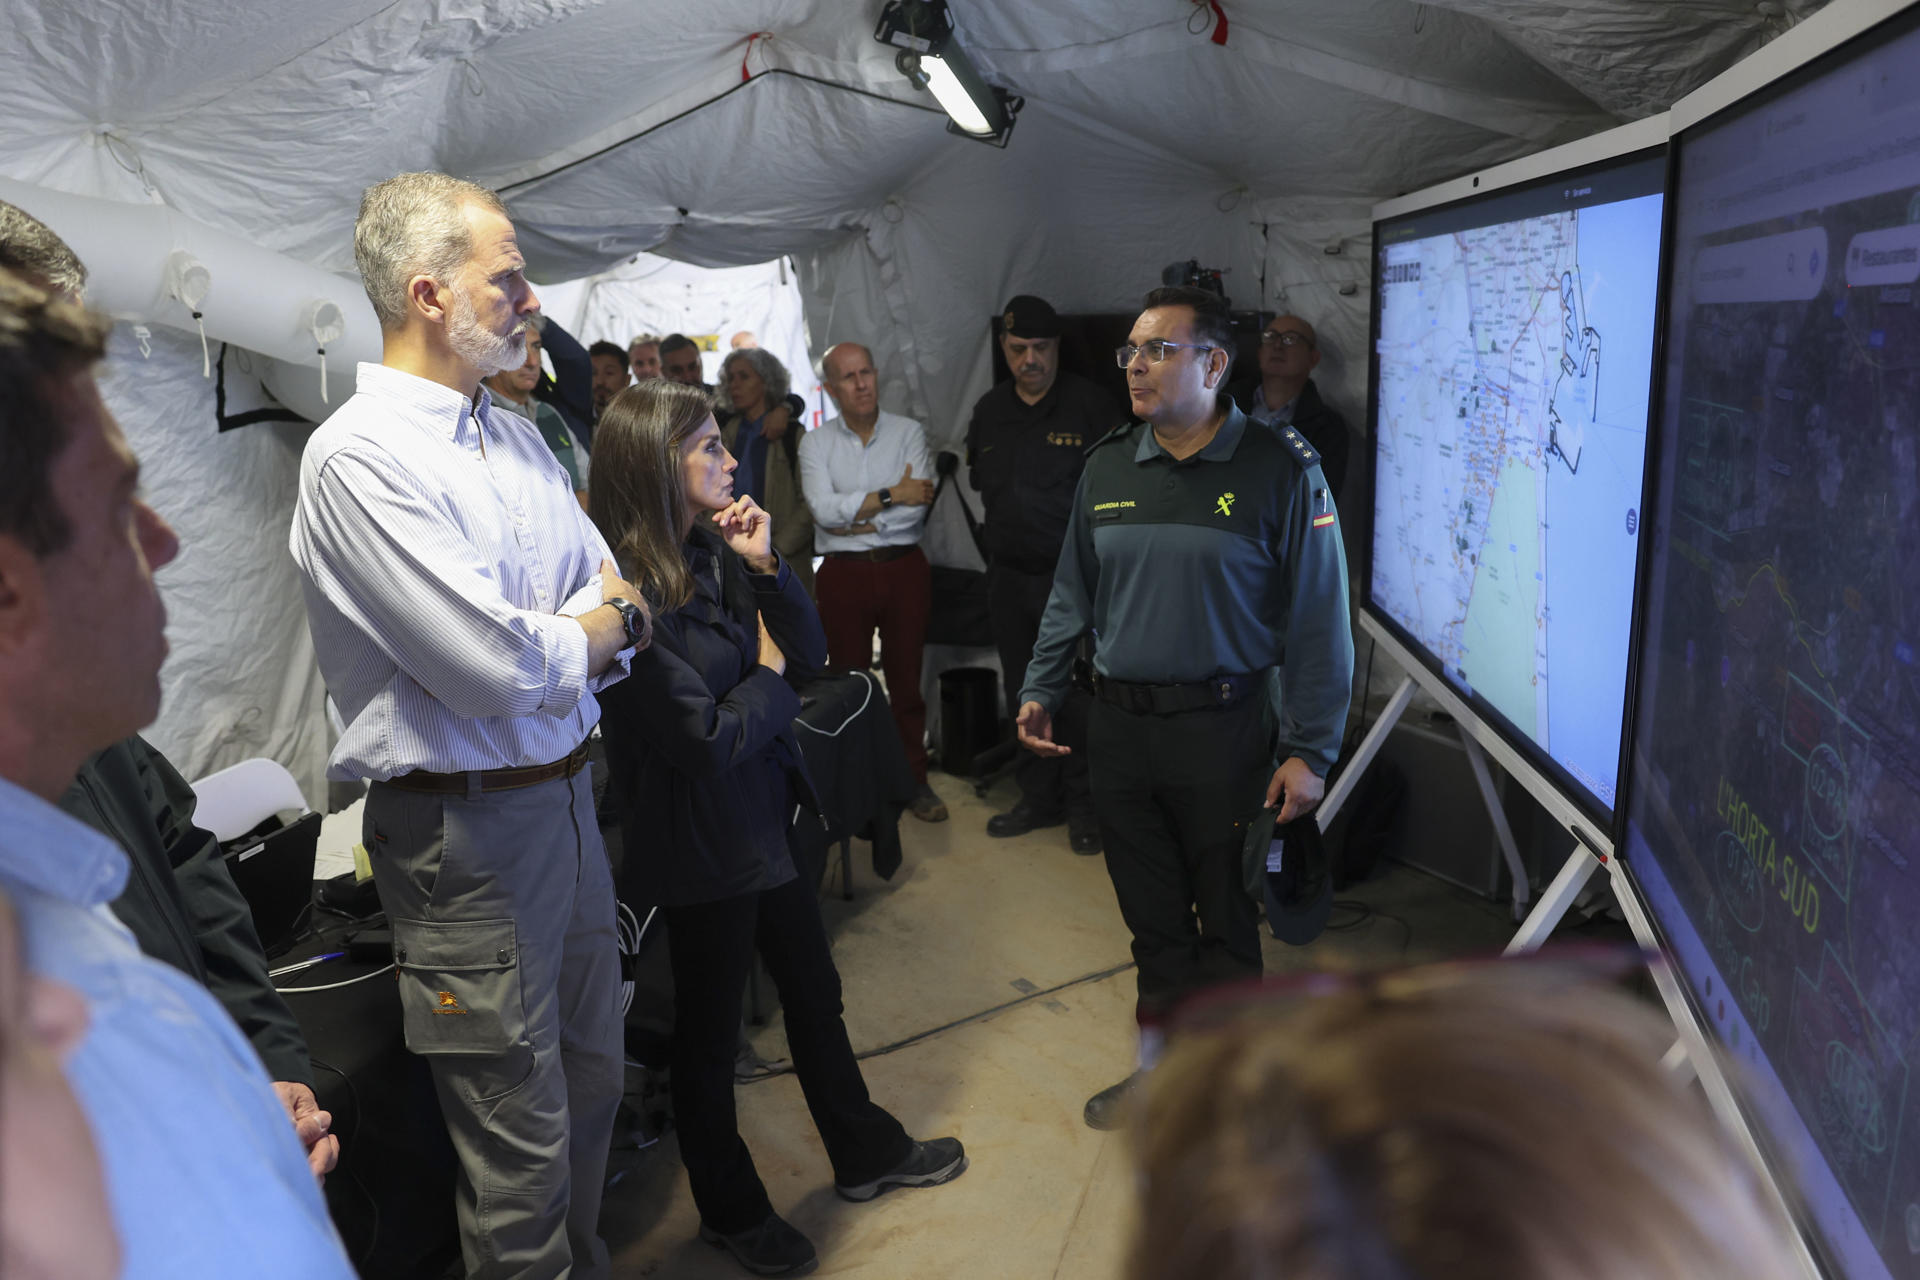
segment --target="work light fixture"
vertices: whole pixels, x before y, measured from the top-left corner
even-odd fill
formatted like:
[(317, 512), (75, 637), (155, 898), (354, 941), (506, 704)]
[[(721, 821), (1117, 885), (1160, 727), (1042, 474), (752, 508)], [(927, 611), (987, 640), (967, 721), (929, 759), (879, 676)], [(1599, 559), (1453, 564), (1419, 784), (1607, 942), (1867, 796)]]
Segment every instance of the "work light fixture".
[(875, 31), (875, 40), (898, 49), (895, 65), (917, 87), (931, 92), (949, 116), (948, 131), (1004, 148), (1024, 99), (986, 83), (956, 41), (952, 17), (944, 0), (887, 0)]

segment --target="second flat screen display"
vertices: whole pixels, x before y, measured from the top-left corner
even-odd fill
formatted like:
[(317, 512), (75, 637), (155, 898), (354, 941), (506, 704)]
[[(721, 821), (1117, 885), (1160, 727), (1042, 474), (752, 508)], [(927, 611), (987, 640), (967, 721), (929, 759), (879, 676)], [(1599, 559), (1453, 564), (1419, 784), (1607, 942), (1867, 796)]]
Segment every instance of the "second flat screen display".
[(1611, 812), (1619, 764), (1660, 268), (1664, 153), (1643, 153), (1462, 204), (1385, 220), (1376, 227), (1376, 466), (1369, 604), (1420, 647), (1437, 670), (1561, 778), (1588, 807)]

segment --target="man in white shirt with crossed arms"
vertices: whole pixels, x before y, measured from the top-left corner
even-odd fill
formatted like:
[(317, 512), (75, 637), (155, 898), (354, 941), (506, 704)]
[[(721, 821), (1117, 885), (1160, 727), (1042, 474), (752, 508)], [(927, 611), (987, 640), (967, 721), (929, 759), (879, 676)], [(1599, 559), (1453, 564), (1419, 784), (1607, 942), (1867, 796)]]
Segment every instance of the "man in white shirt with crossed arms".
[(428, 1059), (461, 1169), (456, 1204), (468, 1277), (600, 1277), (608, 1254), (595, 1229), (623, 1066), (614, 894), (585, 766), (585, 740), (600, 714), (593, 693), (620, 678), (650, 628), (639, 593), (618, 577), (606, 544), (578, 506), (565, 472), (530, 422), (493, 408), (481, 379), (524, 362), (527, 329), (538, 306), (505, 208), (491, 191), (438, 173), (403, 174), (366, 190), (355, 229), (355, 256), (383, 331), (383, 364), (358, 366), (356, 394), (313, 435), (305, 452), (290, 547), (301, 572), (318, 661), (348, 726), (332, 757), (330, 776), (371, 780), (363, 832), (381, 902), (390, 919), (407, 1045)]
[(874, 632), (878, 630), (887, 690), (898, 733), (918, 787), (909, 811), (925, 822), (945, 821), (949, 811), (928, 784), (924, 697), (921, 691), (922, 658), (931, 603), (931, 566), (918, 546), (933, 495), (932, 462), (921, 424), (879, 409), (877, 373), (867, 347), (844, 341), (830, 348), (822, 359), (825, 386), (842, 413), (801, 437), (797, 448), (803, 494), (815, 520), (815, 548), (825, 559), (816, 579), (815, 593), (833, 667), (864, 670), (870, 664)]

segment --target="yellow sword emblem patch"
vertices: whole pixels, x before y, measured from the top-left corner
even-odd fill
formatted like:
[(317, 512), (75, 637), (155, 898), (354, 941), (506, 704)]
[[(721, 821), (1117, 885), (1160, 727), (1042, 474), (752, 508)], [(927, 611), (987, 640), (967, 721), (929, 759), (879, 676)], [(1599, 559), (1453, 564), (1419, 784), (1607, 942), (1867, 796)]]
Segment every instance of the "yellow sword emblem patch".
[(1236, 495), (1230, 491), (1220, 495), (1216, 502), (1216, 509), (1222, 516), (1230, 516), (1232, 505), (1236, 499)]

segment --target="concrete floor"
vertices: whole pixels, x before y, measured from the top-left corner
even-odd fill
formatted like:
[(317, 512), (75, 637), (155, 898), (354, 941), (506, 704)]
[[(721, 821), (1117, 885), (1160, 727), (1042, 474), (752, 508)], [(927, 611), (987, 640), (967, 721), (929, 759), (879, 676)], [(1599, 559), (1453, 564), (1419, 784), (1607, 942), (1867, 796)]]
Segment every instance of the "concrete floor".
[[(820, 1275), (885, 1280), (993, 1277), (997, 1280), (1109, 1280), (1118, 1275), (1129, 1229), (1131, 1181), (1125, 1135), (1092, 1132), (1080, 1120), (1085, 1098), (1126, 1075), (1134, 1063), (1133, 978), (1125, 933), (1101, 859), (1072, 855), (1063, 826), (1007, 841), (987, 838), (984, 821), (1015, 798), (1009, 783), (981, 801), (965, 781), (935, 773), (932, 783), (951, 808), (951, 821), (930, 826), (904, 818), (905, 863), (891, 883), (877, 880), (855, 843), (855, 901), (823, 903), (846, 993), (847, 1023), (857, 1053), (924, 1037), (863, 1062), (870, 1091), (919, 1138), (953, 1134), (966, 1144), (972, 1167), (944, 1188), (897, 1191), (865, 1205), (844, 1204), (832, 1192), (830, 1169), (794, 1076), (784, 1075), (738, 1088), (741, 1126), (776, 1209), (813, 1240), (821, 1255)], [(1309, 948), (1290, 948), (1265, 936), (1267, 970), (1367, 966), (1498, 949), (1515, 929), (1506, 910), (1409, 868), (1393, 866), (1342, 895), (1375, 908), (1368, 920), (1337, 910), (1331, 930)], [(745, 1275), (727, 1256), (696, 1240), (697, 1220), (671, 1135), (643, 1153), (615, 1153), (629, 1175), (609, 1193), (603, 1223), (619, 1277), (730, 1278)], [(753, 1036), (756, 1052), (770, 1061), (786, 1056), (777, 1014)]]

